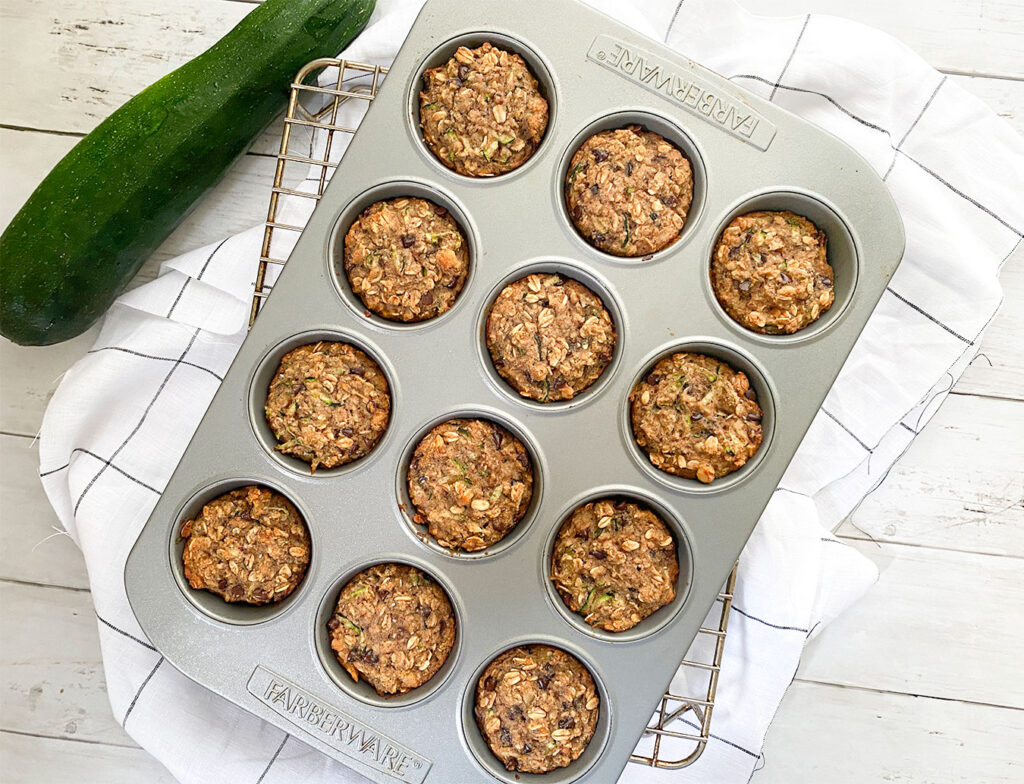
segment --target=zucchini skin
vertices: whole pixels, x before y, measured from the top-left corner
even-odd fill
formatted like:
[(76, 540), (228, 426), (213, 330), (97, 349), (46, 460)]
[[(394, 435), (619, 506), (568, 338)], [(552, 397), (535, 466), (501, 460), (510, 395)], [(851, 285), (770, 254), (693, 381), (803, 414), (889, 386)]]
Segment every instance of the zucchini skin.
[(265, 0), (211, 48), (132, 98), (88, 134), (49, 173), (0, 237), (0, 334), (21, 345), (47, 345), (67, 340), (87, 330), (108, 308), (144, 262), (183, 219), (196, 201), (219, 181), (233, 163), (284, 107), (290, 82), (301, 67), (314, 58), (336, 55), (363, 29), (373, 9), (375, 0)]

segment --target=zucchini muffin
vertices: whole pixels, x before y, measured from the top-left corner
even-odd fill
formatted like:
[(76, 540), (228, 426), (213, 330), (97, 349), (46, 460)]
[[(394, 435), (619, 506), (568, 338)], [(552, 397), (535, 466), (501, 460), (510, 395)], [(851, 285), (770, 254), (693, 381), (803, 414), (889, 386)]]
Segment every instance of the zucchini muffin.
[(678, 353), (658, 361), (647, 376), (637, 383), (630, 395), (632, 427), (635, 441), (648, 455), (653, 465), (665, 472), (707, 483), (727, 475), (743, 466), (756, 452), (762, 441), (762, 411), (746, 375), (714, 357), (692, 353)]
[(278, 602), (290, 595), (303, 579), (310, 561), (310, 537), (303, 519), (292, 503), (283, 496), (264, 487), (248, 486), (231, 491), (205, 504), (200, 515), (183, 523), (180, 533), (185, 542), (183, 554), (184, 573), (191, 587), (209, 591), (222, 597), (225, 601), (261, 605)]
[(348, 344), (339, 342), (319, 342), (294, 349), (284, 356), (270, 384), (265, 409), (266, 420), (279, 443), (276, 450), (310, 463), (312, 473), (319, 466), (330, 468), (344, 465), (368, 454), (383, 436), (389, 420), (390, 398), (386, 378), (375, 362), (362, 351)]
[(486, 326), (486, 343), (497, 372), (523, 396), (542, 402), (569, 400), (593, 384), (612, 360), (617, 336), (614, 324), (600, 297), (581, 283), (554, 273), (530, 274), (506, 286), (492, 304)]
[(548, 104), (540, 91), (538, 82), (521, 56), (484, 43), (478, 48), (459, 47), (454, 56), (441, 66), (427, 70), (423, 76), (424, 88), (420, 95), (420, 123), (427, 145), (444, 165), (460, 174), (475, 177), (497, 175), (511, 171), (525, 163), (537, 149), (548, 124)]
[(427, 526), (429, 535), (444, 547), (469, 551), (482, 550), (503, 539), (523, 517), (531, 500), (534, 480), (531, 461), (527, 451), (521, 442), (500, 425), (482, 419), (452, 419), (433, 428), (415, 448), (407, 474), (408, 491), (415, 509), (414, 522)]
[(624, 128), (599, 132), (586, 140), (572, 158), (566, 178), (565, 197), (569, 215), (580, 234), (592, 245), (602, 251), (621, 257), (640, 257), (662, 250), (677, 241), (685, 224), (693, 195), (693, 180), (691, 164), (677, 147), (660, 135), (636, 125)]
[(827, 237), (807, 218), (788, 211), (775, 212), (759, 211), (739, 216), (727, 226), (717, 244), (711, 262), (711, 281), (716, 297), (729, 316), (748, 329), (764, 334), (789, 334), (805, 328), (828, 310), (834, 301), (833, 270), (827, 260)]
[(456, 620), (449, 600), (443, 589), (420, 570), (404, 564), (386, 563), (370, 567), (353, 577), (340, 592), (335, 611), (327, 625), (332, 649), (343, 668), (357, 681), (362, 677), (382, 696), (401, 694), (421, 686), (433, 677), (447, 660), (455, 642)]
[(532, 644), (509, 649), (494, 659), (479, 678), (475, 695), (475, 716), (479, 729), (492, 752), (508, 770), (540, 774), (567, 766), (581, 755), (593, 737), (599, 717), (600, 703), (592, 676), (574, 656), (548, 645)]
[(679, 571), (675, 540), (664, 522), (651, 510), (636, 503), (612, 499), (602, 499), (576, 508), (560, 528), (553, 549), (550, 578), (569, 609), (581, 615), (589, 625), (612, 632), (628, 630), (675, 599)]
[(458, 225), (445, 208), (423, 199), (405, 197), (376, 202), (365, 210), (347, 231), (344, 243), (344, 269), (353, 292), (360, 298), (368, 310), (386, 319), (404, 322), (416, 322), (433, 318), (448, 311), (463, 288), (469, 268), (469, 255), (466, 240)]

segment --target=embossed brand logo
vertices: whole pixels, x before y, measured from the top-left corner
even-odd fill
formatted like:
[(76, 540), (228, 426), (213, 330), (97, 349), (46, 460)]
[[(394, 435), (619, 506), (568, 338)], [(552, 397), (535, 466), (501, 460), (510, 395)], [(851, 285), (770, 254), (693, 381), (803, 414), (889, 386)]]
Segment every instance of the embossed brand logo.
[(734, 95), (729, 95), (720, 88), (702, 82), (692, 74), (662, 58), (643, 49), (606, 35), (597, 35), (587, 54), (588, 59), (671, 101), (699, 117), (746, 141), (760, 150), (766, 150), (775, 136), (776, 127)]
[(419, 784), (424, 781), (432, 763), (416, 753), (324, 702), (282, 677), (261, 666), (256, 666), (247, 684), (248, 692), (279, 714), (321, 741), (347, 756), (389, 776), (398, 781)]

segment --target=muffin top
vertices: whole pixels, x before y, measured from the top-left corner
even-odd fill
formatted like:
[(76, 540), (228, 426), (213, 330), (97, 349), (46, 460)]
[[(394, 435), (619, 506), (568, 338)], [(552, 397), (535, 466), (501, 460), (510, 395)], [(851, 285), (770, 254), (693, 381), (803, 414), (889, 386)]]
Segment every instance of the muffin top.
[(711, 263), (711, 280), (716, 297), (731, 318), (747, 328), (760, 333), (771, 334), (793, 333), (811, 324), (830, 308), (834, 300), (833, 271), (827, 260), (827, 236), (806, 218), (789, 211), (774, 212), (758, 211), (739, 216), (726, 227), (716, 246)]
[(628, 630), (674, 599), (679, 571), (675, 540), (664, 522), (651, 510), (635, 503), (617, 499), (603, 499), (577, 507), (560, 528), (553, 549), (550, 577), (563, 600), (572, 611), (580, 614), (589, 625), (609, 631), (618, 632)]
[(529, 275), (506, 286), (492, 304), (486, 326), (486, 342), (496, 370), (521, 395), (542, 402), (551, 402), (571, 399), (594, 383), (612, 360), (617, 336), (614, 324), (600, 297), (581, 283), (554, 273), (538, 273)]
[(523, 444), (503, 427), (487, 420), (457, 418), (437, 425), (416, 445), (407, 474), (408, 491), (415, 510), (414, 522), (428, 526), (428, 533), (444, 547), (469, 551), (482, 550), (503, 539), (524, 516), (532, 496), (534, 478), (530, 457)]
[(185, 576), (192, 588), (207, 590), (222, 597), (225, 601), (262, 605), (283, 600), (294, 591), (305, 575), (310, 559), (310, 536), (304, 521), (292, 503), (276, 492), (254, 485), (233, 490), (207, 503), (196, 518), (183, 523), (180, 533), (185, 542), (183, 560)]
[(665, 357), (635, 386), (630, 395), (632, 427), (635, 440), (656, 467), (669, 473), (707, 483), (725, 476), (743, 466), (756, 452), (762, 441), (762, 412), (747, 376), (720, 360), (706, 355), (684, 352)]
[(539, 88), (538, 82), (520, 56), (485, 43), (474, 49), (460, 47), (446, 63), (423, 73), (424, 88), (420, 95), (420, 123), (426, 143), (443, 164), (460, 174), (476, 177), (498, 175), (515, 169), (527, 161), (538, 147), (548, 124), (548, 105)]
[(508, 770), (530, 773), (545, 773), (568, 765), (581, 755), (593, 737), (599, 717), (600, 701), (591, 675), (575, 657), (557, 648), (541, 644), (532, 644), (506, 650), (491, 662), (479, 679), (475, 696), (475, 719), (489, 748)]
[(565, 197), (569, 215), (580, 234), (596, 248), (616, 256), (635, 257), (648, 255), (667, 247), (678, 239), (686, 221), (693, 194), (693, 177), (690, 163), (677, 147), (658, 134), (635, 125), (624, 128), (599, 132), (586, 140), (572, 158), (566, 178)]
[(353, 577), (340, 592), (335, 611), (328, 623), (331, 645), (339, 662), (356, 682), (362, 677), (381, 695), (402, 694), (420, 686), (433, 677), (448, 658), (455, 641), (456, 623), (450, 601), (442, 588), (419, 569), (404, 564), (384, 563), (370, 567)]
[(270, 384), (265, 407), (266, 420), (279, 443), (276, 450), (310, 463), (312, 472), (319, 466), (330, 468), (346, 464), (368, 454), (384, 435), (390, 416), (390, 398), (386, 379), (377, 364), (361, 350), (342, 342), (320, 342), (299, 347), (285, 354)]
[(465, 283), (469, 266), (468, 246), (461, 230), (446, 209), (423, 199), (402, 197), (374, 203), (364, 211), (348, 230), (344, 243), (344, 269), (353, 291), (370, 311), (386, 319), (404, 322), (419, 322), (443, 314), (451, 308)]

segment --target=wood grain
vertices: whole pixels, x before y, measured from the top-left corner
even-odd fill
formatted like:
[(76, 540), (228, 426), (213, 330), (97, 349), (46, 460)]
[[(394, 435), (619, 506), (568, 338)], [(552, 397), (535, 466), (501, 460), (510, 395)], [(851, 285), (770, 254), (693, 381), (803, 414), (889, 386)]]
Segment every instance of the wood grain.
[(801, 781), (828, 784), (864, 784), (871, 781), (906, 784), (1018, 784), (1024, 776), (1024, 763), (1018, 750), (1024, 747), (1024, 715), (1021, 711), (797, 681), (790, 687), (776, 716), (763, 749), (763, 766), (752, 778), (753, 784), (793, 784)]
[(174, 779), (163, 766), (141, 749), (68, 741), (0, 731), (0, 757), (5, 784), (55, 784), (59, 782), (73, 782), (79, 784), (174, 784)]

